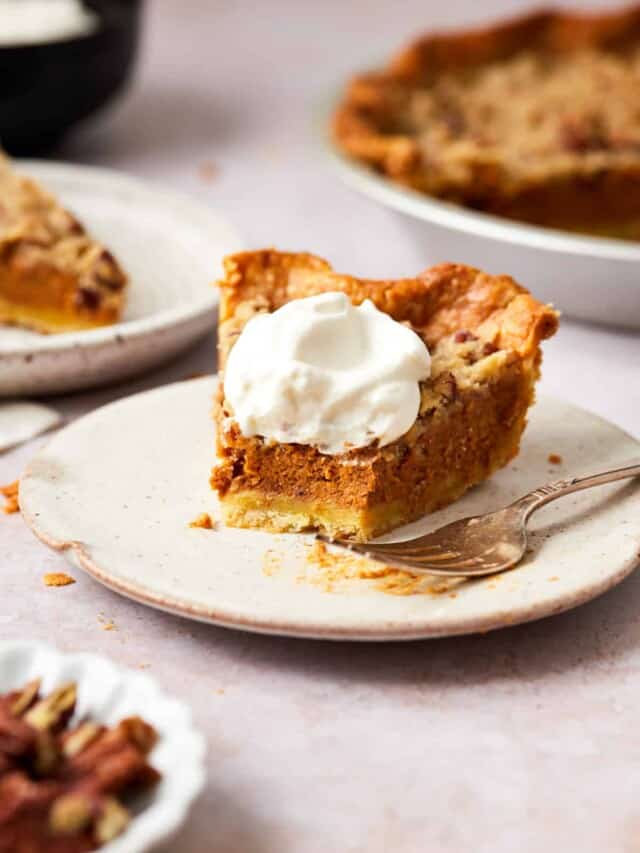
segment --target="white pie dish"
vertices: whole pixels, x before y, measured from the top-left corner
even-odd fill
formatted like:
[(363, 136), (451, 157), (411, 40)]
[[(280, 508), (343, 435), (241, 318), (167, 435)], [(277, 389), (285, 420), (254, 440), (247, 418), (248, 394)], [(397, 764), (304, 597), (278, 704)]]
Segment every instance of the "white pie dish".
[(37, 677), (42, 677), (42, 689), (45, 693), (66, 681), (75, 680), (78, 686), (77, 716), (90, 715), (92, 719), (112, 725), (127, 716), (140, 715), (158, 730), (159, 740), (150, 755), (150, 763), (162, 774), (162, 778), (123, 835), (99, 849), (105, 853), (141, 853), (172, 837), (186, 818), (190, 807), (202, 790), (205, 782), (205, 742), (203, 736), (194, 728), (189, 710), (186, 705), (166, 695), (149, 675), (118, 666), (102, 656), (85, 653), (64, 653), (47, 644), (26, 640), (22, 641), (0, 641), (0, 693), (17, 688)]
[[(455, 598), (426, 589), (411, 595), (390, 594), (369, 581), (357, 579), (332, 592), (315, 583), (308, 563), (312, 534), (273, 535), (264, 531), (227, 528), (220, 522), (214, 530), (192, 528), (188, 524), (204, 512), (219, 518), (218, 504), (207, 479), (214, 460), (214, 426), (210, 414), (215, 382), (207, 378), (169, 385), (124, 399), (91, 413), (57, 433), (32, 460), (20, 483), (19, 502), (27, 524), (45, 544), (64, 553), (69, 561), (115, 591), (144, 604), (190, 618), (244, 630), (303, 637), (364, 640), (412, 639), (485, 631), (557, 613), (587, 601), (622, 580), (637, 565), (640, 542), (640, 481), (592, 489), (554, 502), (536, 514), (531, 523), (531, 551), (518, 568), (495, 578), (470, 582), (456, 589)], [(391, 533), (387, 538), (400, 539), (426, 532), (461, 517), (497, 509), (539, 485), (575, 473), (594, 473), (640, 454), (640, 444), (613, 425), (561, 401), (543, 397), (533, 410), (518, 459), (447, 508)], [(551, 453), (561, 455), (563, 464), (552, 466), (547, 459)]]
[(342, 154), (327, 140), (330, 161), (337, 173), (347, 185), (398, 214), (424, 260), (424, 267), (444, 261), (454, 261), (471, 265), (493, 274), (509, 274), (533, 292), (540, 301), (552, 303), (568, 315), (584, 320), (640, 330), (640, 243), (578, 235), (512, 221), (445, 202), (395, 184)]
[(73, 165), (25, 160), (16, 162), (17, 170), (38, 180), (76, 214), (92, 234), (112, 250), (130, 277), (127, 304), (122, 322), (96, 329), (52, 335), (45, 335), (0, 325), (0, 397), (60, 393), (104, 384), (128, 377), (171, 359), (214, 328), (218, 292), (211, 285), (221, 271), (221, 259), (242, 246), (232, 226), (208, 207), (179, 194), (113, 171)]

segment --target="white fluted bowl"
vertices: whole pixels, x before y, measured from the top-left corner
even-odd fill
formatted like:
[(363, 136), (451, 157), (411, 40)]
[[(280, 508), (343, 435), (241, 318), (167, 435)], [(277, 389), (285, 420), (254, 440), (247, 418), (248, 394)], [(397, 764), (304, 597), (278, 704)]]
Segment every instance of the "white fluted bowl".
[(76, 713), (79, 718), (85, 715), (108, 725), (114, 725), (126, 716), (139, 715), (155, 727), (160, 739), (150, 755), (150, 762), (163, 776), (150, 795), (123, 835), (99, 849), (105, 853), (142, 853), (171, 837), (186, 819), (189, 808), (202, 790), (205, 782), (205, 739), (194, 727), (188, 706), (166, 695), (149, 675), (118, 666), (102, 656), (85, 653), (64, 653), (51, 646), (33, 641), (0, 641), (0, 693), (16, 688), (37, 677), (42, 678), (42, 689), (45, 694), (61, 683), (72, 680), (78, 684), (78, 702)]

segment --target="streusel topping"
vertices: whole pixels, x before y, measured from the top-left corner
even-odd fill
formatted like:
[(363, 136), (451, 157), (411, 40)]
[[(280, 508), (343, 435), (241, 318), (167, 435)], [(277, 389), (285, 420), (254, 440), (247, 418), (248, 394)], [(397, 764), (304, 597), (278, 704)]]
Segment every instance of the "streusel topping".
[(62, 272), (68, 272), (77, 276), (88, 308), (108, 297), (109, 292), (121, 291), (126, 283), (126, 276), (113, 256), (103, 245), (89, 237), (81, 223), (52, 196), (35, 181), (14, 172), (8, 159), (0, 154), (0, 254), (11, 253), (13, 260), (22, 267), (35, 267), (45, 264), (53, 266)]

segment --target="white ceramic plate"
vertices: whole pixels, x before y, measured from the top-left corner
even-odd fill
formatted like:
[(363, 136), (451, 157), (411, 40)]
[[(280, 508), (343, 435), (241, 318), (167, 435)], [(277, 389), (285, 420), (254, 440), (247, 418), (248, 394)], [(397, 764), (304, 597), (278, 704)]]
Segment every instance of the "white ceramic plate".
[[(217, 516), (217, 504), (207, 482), (215, 448), (210, 410), (214, 384), (209, 378), (167, 386), (131, 397), (97, 410), (59, 432), (34, 458), (21, 482), (19, 499), (26, 522), (46, 545), (64, 550), (72, 562), (109, 587), (136, 600), (192, 618), (247, 630), (311, 637), (362, 639), (404, 639), (482, 631), (551, 614), (584, 602), (620, 581), (636, 565), (640, 541), (640, 481), (581, 492), (549, 505), (532, 519), (532, 552), (516, 570), (494, 578), (464, 584), (451, 596), (435, 592), (400, 596), (377, 590), (374, 582), (357, 579), (330, 593), (310, 582), (313, 572), (306, 562), (312, 536), (272, 534), (220, 527), (216, 530), (192, 529), (187, 524), (205, 511)], [(393, 539), (432, 529), (455, 518), (500, 507), (530, 489), (568, 474), (601, 470), (640, 453), (638, 443), (617, 428), (581, 410), (552, 399), (542, 399), (534, 409), (520, 456), (515, 462), (454, 505), (395, 533)], [(561, 454), (564, 464), (550, 467), (548, 455)]]
[(79, 720), (85, 714), (110, 726), (131, 715), (140, 715), (154, 726), (159, 734), (159, 741), (150, 756), (150, 761), (162, 774), (162, 779), (124, 834), (100, 849), (105, 853), (143, 853), (173, 835), (186, 818), (189, 808), (203, 788), (205, 780), (204, 758), (205, 752), (205, 739), (194, 729), (188, 708), (180, 702), (165, 695), (147, 674), (134, 672), (117, 666), (104, 657), (82, 653), (63, 653), (48, 645), (31, 641), (0, 642), (0, 693), (16, 688), (37, 677), (42, 677), (42, 691), (47, 692), (66, 681), (72, 680), (78, 683), (78, 704), (76, 714)]
[(42, 335), (14, 328), (0, 327), (0, 396), (59, 393), (111, 382), (140, 372), (172, 358), (214, 328), (217, 293), (211, 284), (221, 271), (221, 257), (240, 248), (240, 241), (234, 230), (212, 210), (188, 198), (112, 171), (71, 165), (20, 160), (16, 168), (40, 181), (80, 218), (90, 231), (113, 251), (131, 278), (124, 322), (99, 329), (55, 335)]
[(448, 260), (470, 264), (493, 274), (509, 274), (531, 290), (538, 299), (551, 303), (569, 315), (590, 321), (640, 329), (640, 243), (578, 235), (515, 222), (448, 203), (399, 186), (342, 155), (329, 140), (325, 140), (331, 163), (345, 183), (375, 201), (395, 211), (400, 215), (425, 260), (425, 266)]

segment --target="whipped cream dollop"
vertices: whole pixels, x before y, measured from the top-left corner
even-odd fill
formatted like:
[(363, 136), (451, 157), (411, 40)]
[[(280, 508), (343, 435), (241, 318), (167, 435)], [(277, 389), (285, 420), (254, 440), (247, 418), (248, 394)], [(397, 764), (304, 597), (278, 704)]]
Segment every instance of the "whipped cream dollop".
[(330, 292), (292, 301), (270, 314), (258, 314), (247, 323), (231, 351), (225, 369), (225, 396), (232, 406), (234, 418), (244, 436), (261, 436), (267, 441), (313, 445), (325, 454), (336, 454), (372, 444), (376, 439), (381, 447), (395, 440), (410, 429), (417, 417), (420, 403), (419, 382), (430, 375), (430, 356), (425, 344), (413, 331), (379, 310), (368, 300), (355, 307), (344, 293)]

